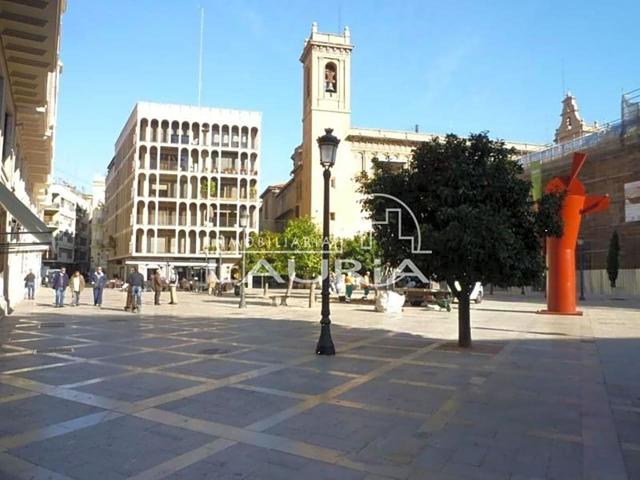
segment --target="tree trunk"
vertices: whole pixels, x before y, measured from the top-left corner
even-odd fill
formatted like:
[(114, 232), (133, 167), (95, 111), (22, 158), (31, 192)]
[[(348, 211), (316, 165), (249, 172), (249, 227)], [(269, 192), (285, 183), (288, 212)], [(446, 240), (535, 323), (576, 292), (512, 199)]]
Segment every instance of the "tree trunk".
[(309, 308), (313, 308), (315, 305), (315, 298), (314, 294), (315, 290), (315, 282), (313, 282), (309, 284), (309, 296), (308, 300), (309, 304)]
[(458, 309), (459, 337), (458, 343), (460, 348), (470, 348), (471, 346), (470, 308), (470, 292), (464, 286), (459, 293), (458, 300), (459, 304)]
[(285, 299), (287, 299), (290, 297), (293, 286), (294, 281), (294, 277), (292, 276), (290, 276), (288, 280), (287, 289), (285, 295)]

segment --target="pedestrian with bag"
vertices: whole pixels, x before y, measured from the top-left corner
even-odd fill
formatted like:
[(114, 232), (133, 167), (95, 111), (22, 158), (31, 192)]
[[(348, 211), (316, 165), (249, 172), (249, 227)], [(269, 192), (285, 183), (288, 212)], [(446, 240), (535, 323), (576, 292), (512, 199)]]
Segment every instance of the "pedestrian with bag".
[(175, 270), (172, 269), (169, 277), (170, 299), (170, 304), (173, 305), (177, 304), (177, 295), (178, 277), (175, 271)]
[(72, 306), (79, 306), (80, 296), (85, 287), (85, 282), (84, 278), (80, 273), (80, 272), (76, 270), (73, 275), (70, 282), (70, 287), (72, 294)]
[(25, 283), (25, 287), (27, 291), (27, 296), (28, 300), (32, 300), (34, 299), (35, 287), (35, 282), (36, 278), (35, 275), (31, 269), (30, 269), (28, 274), (26, 275), (24, 279)]
[(101, 308), (103, 292), (106, 285), (106, 275), (102, 272), (102, 267), (98, 266), (95, 272), (91, 276), (91, 284), (93, 288), (94, 305)]
[(55, 274), (53, 278), (52, 287), (55, 292), (55, 308), (62, 308), (64, 305), (64, 301), (65, 291), (69, 284), (69, 278), (66, 272), (66, 268), (62, 266), (60, 270)]

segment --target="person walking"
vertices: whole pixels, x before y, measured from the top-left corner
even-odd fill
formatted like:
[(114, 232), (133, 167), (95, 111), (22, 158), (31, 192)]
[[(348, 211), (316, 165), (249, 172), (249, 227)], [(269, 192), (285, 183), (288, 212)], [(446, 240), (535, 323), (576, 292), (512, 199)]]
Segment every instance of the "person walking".
[(350, 303), (354, 288), (354, 279), (351, 274), (352, 273), (347, 273), (345, 280), (346, 302)]
[(142, 292), (144, 284), (144, 278), (142, 274), (138, 272), (137, 267), (132, 267), (127, 282), (131, 290), (132, 301), (131, 308), (132, 313), (136, 311), (140, 311), (142, 300)]
[(209, 273), (207, 281), (208, 291), (208, 295), (212, 295), (212, 294), (215, 290), (216, 286), (218, 282), (218, 278), (213, 270), (212, 269)]
[(26, 275), (24, 279), (25, 283), (25, 287), (27, 291), (27, 296), (28, 300), (34, 300), (35, 286), (35, 282), (36, 278), (35, 275), (31, 269), (30, 269), (28, 274)]
[(366, 271), (363, 277), (361, 282), (361, 286), (363, 289), (363, 295), (362, 299), (364, 300), (368, 299), (368, 297), (370, 290), (370, 272)]
[(103, 291), (106, 285), (106, 275), (102, 272), (102, 267), (98, 266), (95, 272), (91, 275), (91, 279), (90, 279), (93, 290), (94, 306), (101, 307), (102, 301)]
[(61, 269), (54, 275), (52, 283), (52, 287), (55, 292), (55, 308), (62, 308), (64, 305), (64, 301), (65, 291), (69, 284), (69, 278), (66, 272), (66, 268), (61, 266)]
[(84, 278), (80, 273), (80, 272), (76, 270), (73, 275), (70, 282), (70, 286), (72, 294), (72, 306), (79, 306), (80, 296), (81, 292), (85, 289), (85, 282)]
[(154, 293), (154, 305), (160, 305), (160, 298), (162, 290), (163, 284), (160, 272), (159, 273), (159, 269), (155, 274), (152, 275), (152, 286)]
[(175, 271), (175, 270), (172, 269), (169, 277), (170, 299), (170, 304), (173, 305), (177, 304), (177, 295), (178, 277)]

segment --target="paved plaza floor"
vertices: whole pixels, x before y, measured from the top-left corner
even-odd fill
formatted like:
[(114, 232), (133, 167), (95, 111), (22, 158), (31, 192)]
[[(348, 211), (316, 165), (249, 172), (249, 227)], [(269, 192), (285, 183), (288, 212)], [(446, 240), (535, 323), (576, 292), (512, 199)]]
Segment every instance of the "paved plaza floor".
[(457, 313), (407, 307), (401, 316), (375, 313), (369, 304), (331, 304), (336, 357), (315, 357), (313, 352), (319, 331), (319, 308), (307, 309), (301, 296), (288, 307), (270, 307), (270, 300), (251, 295), (247, 311), (237, 309), (237, 298), (181, 293), (178, 305), (154, 306), (148, 293), (141, 315), (123, 312), (124, 294), (107, 290), (104, 307), (53, 308), (51, 290), (40, 289), (35, 302), (22, 302), (12, 316), (0, 320), (0, 479), (302, 479), (640, 479), (640, 305), (630, 300), (587, 303), (582, 317), (537, 316), (541, 297), (493, 297), (472, 308), (474, 348), (466, 352), (456, 349)]

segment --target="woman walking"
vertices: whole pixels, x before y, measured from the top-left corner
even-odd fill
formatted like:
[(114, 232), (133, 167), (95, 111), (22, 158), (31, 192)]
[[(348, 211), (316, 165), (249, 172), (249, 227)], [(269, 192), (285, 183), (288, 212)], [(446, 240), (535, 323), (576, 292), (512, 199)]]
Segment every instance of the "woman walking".
[(70, 282), (70, 286), (72, 291), (72, 306), (79, 306), (80, 295), (82, 291), (85, 287), (85, 282), (83, 277), (80, 272), (76, 270), (72, 277)]

